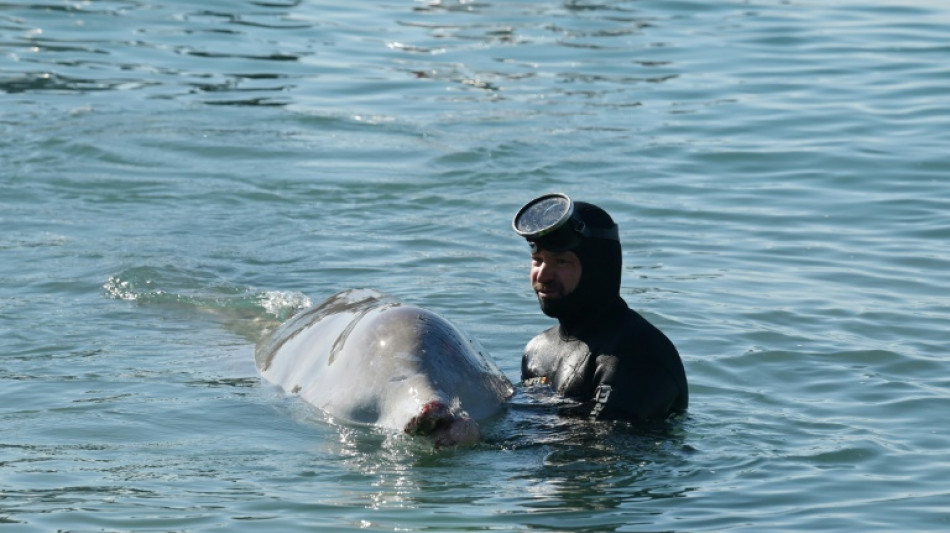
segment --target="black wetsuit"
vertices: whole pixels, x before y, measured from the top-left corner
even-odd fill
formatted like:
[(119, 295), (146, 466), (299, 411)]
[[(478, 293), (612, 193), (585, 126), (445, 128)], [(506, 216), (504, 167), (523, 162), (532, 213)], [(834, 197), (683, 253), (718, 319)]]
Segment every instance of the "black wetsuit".
[(562, 414), (600, 419), (621, 419), (634, 421), (661, 420), (673, 414), (685, 411), (688, 404), (688, 388), (683, 364), (675, 347), (667, 337), (617, 296), (607, 305), (582, 320), (565, 325), (564, 321), (538, 335), (527, 344), (522, 361), (522, 379), (525, 384), (546, 383), (561, 396), (577, 401), (576, 405), (562, 410)]

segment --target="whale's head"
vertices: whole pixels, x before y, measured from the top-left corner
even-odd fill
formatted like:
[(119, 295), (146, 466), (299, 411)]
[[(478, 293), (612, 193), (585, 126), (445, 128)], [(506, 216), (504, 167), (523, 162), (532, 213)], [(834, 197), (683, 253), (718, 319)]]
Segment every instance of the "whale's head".
[(258, 365), (264, 377), (340, 421), (372, 425), (430, 438), (437, 447), (468, 444), (479, 439), (478, 421), (493, 416), (500, 411), (513, 392), (512, 384), (497, 367), (481, 345), (440, 315), (422, 308), (400, 304), (373, 291), (352, 291), (340, 294), (282, 326), (258, 353)]

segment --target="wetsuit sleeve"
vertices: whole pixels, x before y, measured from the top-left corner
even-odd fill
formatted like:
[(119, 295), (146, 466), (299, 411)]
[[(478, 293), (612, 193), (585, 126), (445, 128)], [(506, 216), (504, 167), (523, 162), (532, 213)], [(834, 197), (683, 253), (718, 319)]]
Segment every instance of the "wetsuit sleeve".
[(635, 351), (629, 345), (617, 355), (603, 355), (597, 358), (594, 379), (595, 389), (593, 408), (599, 419), (652, 420), (662, 420), (674, 413), (685, 411), (688, 401), (688, 392), (681, 360), (674, 346), (665, 336), (658, 332), (645, 343), (639, 343)]
[(527, 384), (533, 381), (547, 383), (555, 372), (557, 367), (557, 350), (553, 347), (551, 339), (552, 330), (548, 330), (536, 336), (526, 345), (521, 362), (521, 373), (522, 381)]

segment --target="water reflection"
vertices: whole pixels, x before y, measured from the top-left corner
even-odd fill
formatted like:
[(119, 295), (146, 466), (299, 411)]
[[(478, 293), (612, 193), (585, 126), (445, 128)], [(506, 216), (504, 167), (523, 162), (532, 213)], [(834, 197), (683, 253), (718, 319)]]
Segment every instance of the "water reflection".
[[(91, 3), (62, 6), (22, 6), (10, 9), (2, 42), (8, 44), (15, 68), (0, 80), (0, 93), (123, 91), (164, 99), (196, 97), (210, 105), (281, 106), (317, 98), (331, 102), (334, 95), (373, 93), (380, 106), (392, 111), (414, 97), (412, 91), (379, 91), (379, 83), (440, 82), (461, 93), (494, 102), (503, 99), (531, 105), (545, 105), (553, 98), (591, 100), (598, 105), (621, 107), (641, 106), (640, 95), (630, 92), (639, 83), (662, 83), (680, 75), (668, 57), (657, 58), (646, 36), (657, 21), (643, 18), (625, 3), (493, 3), (458, 1), (436, 1), (388, 7), (392, 16), (387, 26), (367, 34), (365, 15), (357, 10), (329, 25), (318, 7), (299, 3), (257, 2), (213, 9), (173, 3), (150, 5), (131, 3), (102, 8)], [(414, 86), (427, 93), (423, 98), (440, 97), (441, 85)], [(125, 30), (116, 32), (116, 20)]]
[[(622, 423), (590, 423), (558, 417), (556, 403), (530, 398), (520, 390), (507, 413), (485, 425), (485, 442), (470, 448), (435, 450), (420, 440), (367, 428), (329, 425), (337, 436), (322, 451), (328, 457), (341, 457), (347, 471), (344, 491), (353, 504), (374, 512), (364, 518), (374, 526), (389, 527), (387, 509), (449, 509), (460, 505), (493, 508), (498, 525), (525, 524), (537, 529), (612, 531), (630, 523), (635, 516), (651, 517), (659, 512), (650, 502), (686, 496), (692, 489), (687, 480), (696, 468), (692, 461), (693, 449), (687, 444), (689, 419), (643, 427)], [(415, 514), (401, 515), (400, 526), (413, 530), (431, 527), (460, 528), (466, 516), (438, 517)]]

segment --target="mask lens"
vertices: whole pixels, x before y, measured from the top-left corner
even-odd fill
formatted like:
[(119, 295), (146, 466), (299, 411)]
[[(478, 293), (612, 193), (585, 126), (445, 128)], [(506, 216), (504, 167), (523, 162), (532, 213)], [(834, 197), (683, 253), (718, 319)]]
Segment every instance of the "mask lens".
[(559, 229), (569, 219), (573, 212), (573, 202), (564, 194), (556, 193), (542, 196), (526, 204), (516, 215), (513, 222), (514, 229), (520, 235), (527, 238), (538, 238)]

